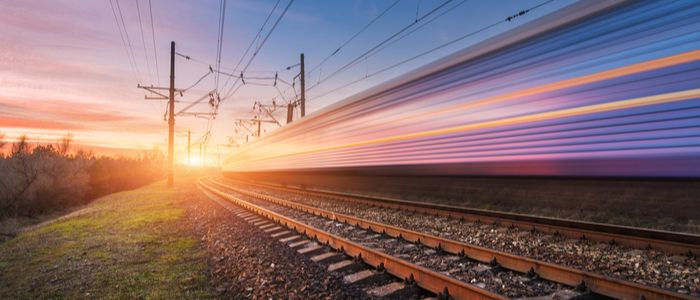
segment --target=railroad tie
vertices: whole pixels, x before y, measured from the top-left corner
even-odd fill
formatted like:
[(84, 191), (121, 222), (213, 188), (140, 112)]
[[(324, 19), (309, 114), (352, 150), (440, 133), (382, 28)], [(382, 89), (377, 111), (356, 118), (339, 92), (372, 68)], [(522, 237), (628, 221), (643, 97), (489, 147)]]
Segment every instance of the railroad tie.
[(288, 245), (290, 248), (295, 248), (301, 246), (310, 242), (309, 240), (304, 240), (302, 241), (291, 243)]
[(253, 222), (254, 227), (255, 226), (259, 226), (264, 224), (269, 223), (269, 221), (265, 219), (263, 219), (263, 220), (255, 222)]
[(284, 236), (291, 233), (290, 231), (283, 231), (281, 232), (275, 233), (270, 236), (273, 238), (277, 238), (283, 236)]
[(298, 250), (296, 251), (300, 254), (306, 254), (311, 253), (315, 251), (321, 250), (323, 247), (324, 246), (315, 243), (310, 245), (309, 245), (306, 247)]
[(269, 233), (281, 230), (282, 229), (284, 228), (280, 226), (275, 226), (277, 227), (269, 228), (264, 230), (265, 233)]
[(253, 216), (243, 219), (246, 221), (250, 223), (255, 222), (262, 220), (264, 219), (256, 215)]
[(354, 264), (355, 263), (351, 260), (345, 260), (329, 265), (328, 267), (328, 271), (336, 271), (345, 268)]
[(315, 256), (310, 259), (315, 262), (319, 262), (327, 259), (333, 257), (339, 256), (340, 254), (341, 253), (333, 252), (329, 252), (321, 254)]
[(382, 298), (390, 295), (405, 288), (405, 286), (403, 282), (395, 282), (377, 287), (374, 288), (367, 291), (367, 293), (371, 296), (378, 297)]
[(370, 277), (377, 273), (376, 272), (372, 270), (367, 269), (361, 271), (344, 276), (343, 281), (344, 283), (348, 284), (352, 284), (361, 281)]
[(280, 242), (285, 243), (293, 241), (300, 238), (302, 236), (298, 235), (294, 235), (296, 236), (293, 236), (285, 238), (279, 240)]
[(261, 230), (268, 229), (268, 228), (276, 226), (276, 224), (274, 223), (268, 223), (260, 226), (259, 227)]

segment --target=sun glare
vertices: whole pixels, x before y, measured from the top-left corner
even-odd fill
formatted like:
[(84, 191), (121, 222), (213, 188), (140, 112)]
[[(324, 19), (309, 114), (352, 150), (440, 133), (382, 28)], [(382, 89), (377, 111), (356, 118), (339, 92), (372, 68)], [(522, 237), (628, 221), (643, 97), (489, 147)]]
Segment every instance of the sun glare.
[(200, 160), (199, 157), (190, 157), (189, 160), (189, 165), (193, 166), (198, 165), (200, 164)]

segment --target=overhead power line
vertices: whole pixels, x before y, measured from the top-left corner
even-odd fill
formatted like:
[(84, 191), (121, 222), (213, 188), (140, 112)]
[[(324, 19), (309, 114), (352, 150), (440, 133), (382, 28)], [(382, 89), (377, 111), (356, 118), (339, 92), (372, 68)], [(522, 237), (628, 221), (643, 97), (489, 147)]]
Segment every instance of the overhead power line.
[[(281, 1), (282, 0), (277, 0), (276, 4), (273, 7), (260, 28), (257, 33), (251, 41), (247, 48), (233, 69), (237, 71), (240, 65), (254, 45), (256, 40), (260, 37), (264, 28), (269, 21), (271, 17)], [(228, 77), (224, 84), (222, 88), (222, 90), (226, 88), (228, 84), (231, 77)]]
[[(436, 20), (440, 18), (446, 14), (454, 10), (468, 1), (469, 0), (463, 0), (458, 3), (450, 7), (443, 11), (439, 14), (434, 16), (428, 20), (424, 22), (420, 23), (420, 25), (407, 32), (405, 32), (397, 38), (394, 39), (377, 49), (366, 55), (364, 59), (356, 61), (353, 65), (363, 61), (366, 62), (368, 58), (380, 52), (394, 44), (402, 40), (408, 36), (430, 24)], [(319, 73), (317, 81), (313, 86), (314, 87), (321, 84), (322, 74)], [(286, 93), (294, 88), (290, 83), (290, 87), (286, 89), (283, 93)], [(353, 83), (358, 82), (364, 79), (363, 77), (359, 80), (353, 81)], [(348, 85), (343, 86), (334, 90), (341, 89)], [(368, 70), (364, 76), (369, 76)], [(416, 17), (417, 21), (422, 18)], [(318, 98), (318, 96), (310, 99), (309, 100), (313, 99)], [(294, 90), (295, 94), (296, 96), (296, 90)]]
[(539, 8), (555, 0), (548, 0), (530, 8), (520, 11), (503, 19), (466, 34), (447, 42), (411, 57), (374, 72), (365, 76), (352, 81), (316, 96), (307, 100), (312, 100), (317, 99), (366, 79), (377, 75), (424, 56), (439, 50), (477, 34), (490, 29), (504, 23), (507, 23), (518, 17), (525, 15), (531, 11)]
[(150, 63), (148, 58), (148, 54), (146, 49), (146, 45), (143, 27), (140, 9), (139, 0), (135, 0), (137, 11), (139, 23), (139, 27), (141, 35), (143, 50), (148, 72), (148, 77), (150, 77), (151, 82), (152, 80), (152, 73), (150, 70)]
[(360, 61), (376, 49), (382, 46), (412, 27), (439, 10), (453, 0), (446, 0), (441, 4), (432, 9), (431, 11), (422, 16), (414, 22), (412, 22), (379, 43), (344, 65), (324, 78), (314, 85), (308, 88), (307, 91), (311, 90), (320, 84), (334, 77), (343, 72), (353, 65), (357, 62)]
[(327, 56), (319, 63), (308, 71), (307, 74), (310, 74), (321, 66), (329, 59), (338, 53), (347, 45), (366, 30), (389, 11), (398, 4), (402, 0), (396, 0), (388, 7), (373, 19), (357, 32), (344, 42), (338, 47), (332, 53)]
[(154, 54), (154, 58), (156, 71), (157, 82), (159, 86), (160, 85), (160, 81), (158, 61), (158, 57), (156, 47), (156, 41), (155, 37), (154, 24), (153, 17), (151, 0), (148, 1), (149, 5), (150, 18), (152, 33), (152, 38)]
[[(190, 56), (192, 55), (184, 54), (176, 51), (176, 55), (185, 59), (192, 62), (205, 66), (212, 68), (213, 72), (218, 72), (223, 75), (230, 77), (239, 77), (239, 75), (234, 75), (239, 73), (243, 70), (229, 70), (224, 68), (217, 70), (212, 67), (215, 64)], [(246, 70), (246, 73), (265, 74), (273, 74), (288, 71), (291, 66), (289, 67), (282, 68), (275, 70)], [(275, 78), (272, 76), (268, 78)]]
[(135, 57), (134, 51), (133, 48), (124, 20), (122, 11), (119, 4), (119, 0), (114, 0), (116, 4), (119, 15), (121, 20), (121, 24), (123, 28), (126, 39), (130, 53), (131, 56), (134, 62), (134, 64), (139, 81), (141, 81), (140, 75), (140, 71), (138, 67), (138, 63)]
[[(225, 22), (226, 6), (226, 0), (222, 0), (220, 7), (220, 14), (218, 30), (219, 30), (217, 44), (216, 70), (220, 70), (223, 41), (224, 26)], [(220, 76), (217, 72), (215, 75), (215, 89), (218, 90)]]
[(186, 88), (183, 89), (182, 92), (185, 92), (193, 88), (197, 85), (203, 80), (211, 74), (214, 72), (208, 71), (203, 75), (194, 83)]
[(369, 54), (364, 58), (365, 60), (371, 57), (389, 47), (402, 40), (406, 37), (421, 29), (430, 24), (441, 17), (467, 2), (467, 0), (462, 0), (462, 1), (453, 6), (448, 8), (439, 14), (434, 16), (429, 20), (422, 23), (418, 26), (407, 32), (395, 39), (394, 39), (381, 47), (375, 50)]
[(120, 36), (123, 48), (125, 52), (130, 65), (131, 70), (135, 80), (138, 82), (140, 82), (139, 78), (139, 74), (137, 73), (133, 62), (125, 40), (121, 25), (115, 9), (112, 0), (110, 0), (110, 6), (112, 10), (114, 18), (115, 18), (115, 23), (117, 26)]
[[(277, 27), (294, 1), (295, 0), (290, 0), (288, 4), (277, 19), (265, 37), (261, 42), (252, 55), (243, 69), (242, 73), (244, 73), (247, 69), (252, 63), (261, 49), (262, 49), (266, 42)], [(232, 96), (242, 85), (239, 84), (234, 90), (235, 84), (240, 81), (237, 79), (226, 94), (226, 95), (222, 100)]]

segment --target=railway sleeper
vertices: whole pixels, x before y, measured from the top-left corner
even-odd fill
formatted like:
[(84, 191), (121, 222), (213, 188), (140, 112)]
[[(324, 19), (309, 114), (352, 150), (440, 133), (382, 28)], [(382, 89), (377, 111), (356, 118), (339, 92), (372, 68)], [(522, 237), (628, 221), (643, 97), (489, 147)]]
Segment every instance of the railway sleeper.
[(316, 263), (326, 266), (329, 272), (337, 274), (343, 278), (343, 282), (348, 285), (360, 285), (363, 291), (369, 296), (374, 298), (405, 299), (411, 298), (416, 299), (432, 299), (432, 293), (413, 286), (407, 286), (400, 280), (384, 272), (383, 268), (374, 268), (363, 262), (361, 256), (349, 259), (345, 253), (337, 251), (325, 245), (318, 243), (315, 237), (306, 237), (302, 234), (295, 234), (291, 231), (285, 229), (275, 222), (256, 214), (252, 214), (244, 208), (220, 201), (209, 196), (214, 201), (236, 215), (256, 227), (264, 234), (266, 234), (291, 248), (295, 249), (298, 254), (307, 257)]

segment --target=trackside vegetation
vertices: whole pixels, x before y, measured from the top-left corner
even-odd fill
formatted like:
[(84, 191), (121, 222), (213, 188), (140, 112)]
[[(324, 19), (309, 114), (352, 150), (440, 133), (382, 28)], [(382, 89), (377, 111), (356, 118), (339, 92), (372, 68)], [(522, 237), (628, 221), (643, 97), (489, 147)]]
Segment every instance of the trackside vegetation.
[(30, 228), (12, 239), (0, 244), (0, 299), (34, 299), (57, 298), (76, 299), (89, 298), (112, 299), (193, 299), (212, 298), (208, 284), (207, 254), (200, 244), (185, 213), (189, 200), (196, 191), (192, 185), (183, 182), (173, 189), (167, 189), (164, 182), (158, 182), (135, 190), (116, 193), (100, 198), (84, 208), (68, 215)]

